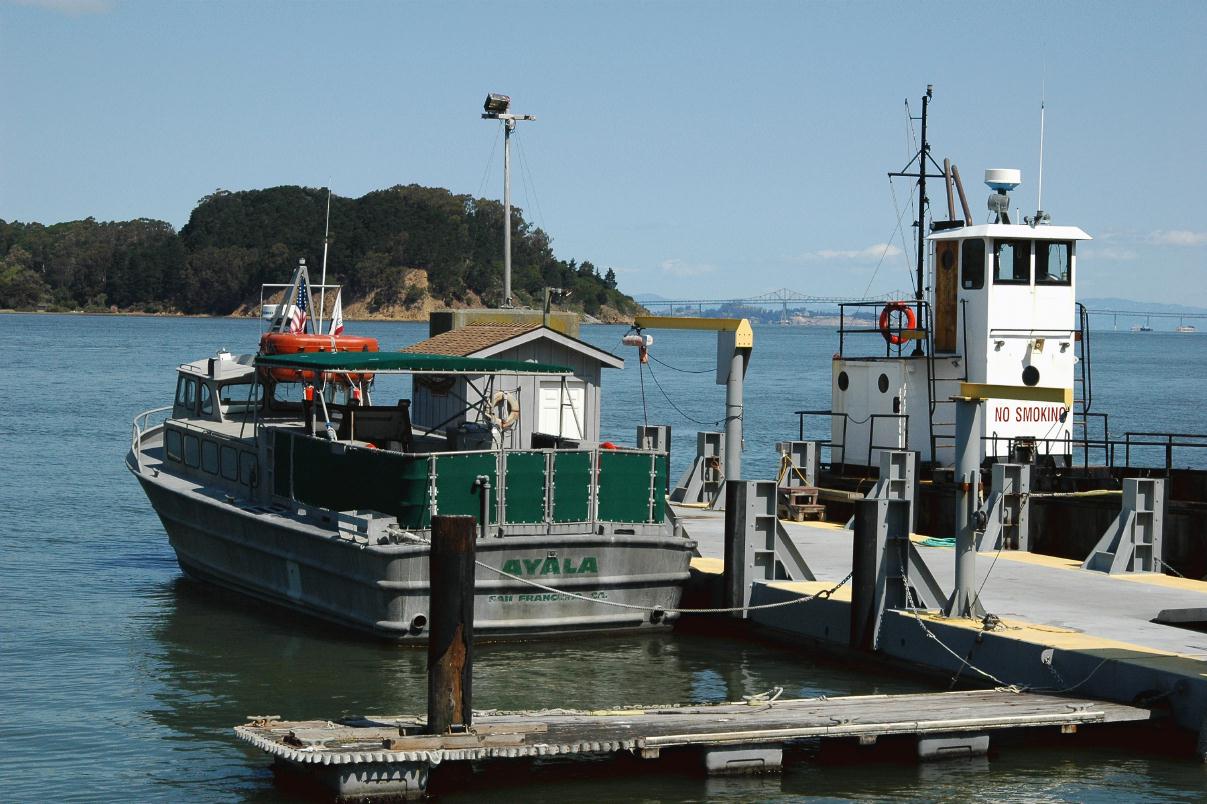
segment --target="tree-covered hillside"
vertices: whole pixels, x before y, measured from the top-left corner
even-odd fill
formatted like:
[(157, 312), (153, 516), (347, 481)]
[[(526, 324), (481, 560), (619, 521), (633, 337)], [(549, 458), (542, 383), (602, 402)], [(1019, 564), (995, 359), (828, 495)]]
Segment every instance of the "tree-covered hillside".
[[(306, 258), (315, 282), (321, 265), (327, 193), (321, 189), (286, 186), (262, 190), (215, 193), (203, 199), (178, 234), (167, 222), (148, 220), (100, 223), (92, 219), (51, 225), (0, 221), (0, 309), (74, 309), (229, 314), (259, 303), (260, 284), (287, 282), (299, 258)], [(370, 314), (407, 315), (438, 305), (498, 304), (502, 289), (502, 204), (452, 193), (444, 189), (408, 185), (372, 192), (356, 199), (332, 196), (327, 281), (345, 285), (344, 303)], [(521, 210), (512, 209), (513, 294), (518, 304), (539, 305), (546, 286), (573, 290), (564, 306), (607, 317), (630, 316), (638, 306), (616, 289), (615, 273), (609, 269), (601, 276), (592, 263), (560, 260), (554, 256), (548, 234), (524, 221)]]

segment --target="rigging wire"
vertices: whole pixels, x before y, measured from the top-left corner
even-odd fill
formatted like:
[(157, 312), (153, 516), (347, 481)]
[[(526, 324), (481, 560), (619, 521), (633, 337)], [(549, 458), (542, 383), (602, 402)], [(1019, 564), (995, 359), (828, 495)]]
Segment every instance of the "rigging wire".
[(684, 418), (693, 423), (700, 425), (720, 425), (732, 419), (742, 420), (744, 416), (744, 412), (735, 416), (727, 416), (717, 420), (710, 421), (697, 419), (684, 412), (671, 398), (661, 384), (652, 368), (648, 367), (652, 379), (670, 406)]
[(483, 197), (485, 187), (493, 162), (494, 156), (497, 150), (497, 147), (502, 135), (501, 127), (497, 132), (493, 142), (491, 151), (485, 168), (482, 177), (477, 193), (475, 197), (479, 198)]
[(547, 232), (547, 224), (544, 217), (542, 208), (536, 190), (535, 181), (532, 175), (528, 158), (527, 157), (522, 138), (517, 136), (516, 140), (520, 157), (521, 173), (522, 178), (527, 175), (525, 182), (526, 192), (530, 192), (537, 216), (540, 221), (540, 228)]
[[(888, 254), (893, 239), (895, 235), (900, 234), (904, 247), (905, 243), (904, 233), (902, 226), (902, 221), (904, 213), (898, 206), (891, 177), (889, 183), (897, 216), (896, 225), (894, 231), (890, 235), (885, 244), (885, 247), (880, 257), (865, 289), (863, 296), (867, 298), (871, 287), (875, 280), (879, 270)], [(905, 250), (903, 247), (903, 254)]]
[(689, 374), (703, 374), (715, 371), (715, 368), (708, 368), (697, 370), (692, 370), (680, 368), (669, 364), (661, 360), (652, 354), (648, 354), (649, 358), (663, 366), (674, 371)]
[[(900, 234), (902, 245), (902, 252), (905, 258), (905, 264), (910, 287), (914, 282), (911, 260), (916, 260), (916, 244), (910, 243), (906, 240), (903, 227), (899, 225), (898, 230)], [(889, 184), (895, 210), (897, 210), (899, 224), (905, 213), (911, 209), (916, 195), (916, 185), (911, 191), (908, 203), (904, 208), (899, 206), (895, 193), (895, 188), (890, 178)]]

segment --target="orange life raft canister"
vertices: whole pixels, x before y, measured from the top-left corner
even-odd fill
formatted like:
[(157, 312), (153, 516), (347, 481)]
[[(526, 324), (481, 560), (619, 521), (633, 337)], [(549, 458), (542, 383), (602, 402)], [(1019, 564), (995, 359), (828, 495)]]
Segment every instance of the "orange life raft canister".
[[(340, 335), (298, 334), (283, 332), (269, 332), (261, 336), (259, 352), (264, 355), (327, 352), (379, 352), (378, 340), (370, 337)], [(315, 372), (291, 368), (260, 369), (279, 382), (313, 381)], [(370, 381), (374, 376), (370, 373), (346, 374), (331, 372), (326, 379), (341, 383)]]

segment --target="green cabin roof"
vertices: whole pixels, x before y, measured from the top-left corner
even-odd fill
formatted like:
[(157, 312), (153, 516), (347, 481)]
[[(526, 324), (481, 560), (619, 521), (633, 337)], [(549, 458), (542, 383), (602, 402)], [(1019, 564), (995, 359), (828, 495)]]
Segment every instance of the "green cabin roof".
[(349, 352), (318, 352), (268, 355), (258, 354), (255, 359), (255, 366), (319, 371), (378, 372), (449, 374), (571, 374), (572, 368), (523, 361), (414, 353), (388, 352)]

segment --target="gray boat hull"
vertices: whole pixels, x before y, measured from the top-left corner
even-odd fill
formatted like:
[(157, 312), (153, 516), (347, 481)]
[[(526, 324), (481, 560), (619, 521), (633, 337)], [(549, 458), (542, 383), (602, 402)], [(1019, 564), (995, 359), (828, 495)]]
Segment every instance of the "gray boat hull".
[[(189, 575), (284, 607), (391, 640), (425, 642), (429, 594), (427, 545), (419, 541), (378, 544), (285, 510), (255, 505), (165, 474), (134, 471), (164, 526), (181, 568)], [(479, 638), (511, 638), (664, 628), (677, 616), (664, 610), (677, 607), (696, 543), (667, 533), (663, 535), (567, 533), (511, 536), (478, 540), (474, 630)]]

